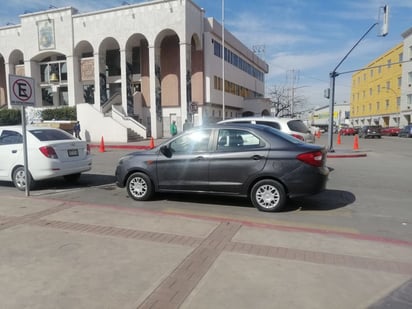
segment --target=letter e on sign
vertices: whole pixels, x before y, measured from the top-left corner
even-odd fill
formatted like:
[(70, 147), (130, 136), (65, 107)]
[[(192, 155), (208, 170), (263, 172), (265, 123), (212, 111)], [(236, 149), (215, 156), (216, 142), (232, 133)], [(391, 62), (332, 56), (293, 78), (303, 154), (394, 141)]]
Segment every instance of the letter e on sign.
[(35, 102), (34, 87), (34, 80), (31, 78), (23, 76), (9, 75), (9, 85), (10, 101), (11, 105), (15, 105), (34, 106)]

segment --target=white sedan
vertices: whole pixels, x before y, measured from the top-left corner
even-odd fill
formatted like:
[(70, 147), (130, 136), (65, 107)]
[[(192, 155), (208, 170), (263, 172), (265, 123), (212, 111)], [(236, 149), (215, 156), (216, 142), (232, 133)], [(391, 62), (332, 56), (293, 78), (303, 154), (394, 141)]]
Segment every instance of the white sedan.
[[(34, 187), (36, 181), (63, 176), (67, 181), (74, 182), (80, 177), (81, 173), (91, 170), (92, 162), (90, 148), (87, 142), (79, 140), (74, 137), (70, 134), (60, 129), (45, 127), (27, 126), (26, 129), (29, 176), (30, 176), (30, 188)], [(24, 191), (26, 188), (26, 178), (24, 166), (24, 158), (22, 126), (0, 126), (0, 181), (12, 181), (17, 189)]]

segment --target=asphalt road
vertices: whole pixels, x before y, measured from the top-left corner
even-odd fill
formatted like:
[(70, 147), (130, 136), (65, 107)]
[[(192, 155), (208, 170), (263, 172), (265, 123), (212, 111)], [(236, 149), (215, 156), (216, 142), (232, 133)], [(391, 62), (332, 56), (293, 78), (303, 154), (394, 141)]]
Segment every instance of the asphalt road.
[[(101, 154), (98, 149), (93, 149), (93, 169), (82, 176), (78, 184), (69, 186), (63, 179), (42, 182), (36, 189), (30, 192), (30, 196), (39, 196), (43, 198), (58, 199), (96, 204), (152, 209), (168, 213), (196, 216), (227, 218), (233, 220), (246, 220), (261, 224), (272, 224), (340, 232), (357, 233), (374, 237), (380, 237), (411, 242), (412, 238), (412, 192), (411, 185), (412, 165), (411, 161), (412, 139), (393, 137), (384, 137), (380, 139), (359, 139), (359, 149), (367, 154), (367, 157), (351, 158), (329, 158), (327, 164), (332, 170), (326, 191), (315, 196), (291, 201), (283, 212), (277, 213), (264, 213), (257, 210), (245, 199), (228, 198), (200, 195), (166, 194), (159, 195), (151, 202), (136, 202), (128, 197), (125, 189), (118, 188), (115, 184), (114, 171), (118, 158), (132, 150), (107, 149)], [(17, 191), (11, 184), (1, 182), (0, 187), (0, 194), (24, 196), (24, 192)], [(341, 145), (334, 145), (334, 149), (344, 150), (352, 150), (353, 136), (341, 136)], [(327, 136), (323, 135), (316, 143), (327, 145)]]

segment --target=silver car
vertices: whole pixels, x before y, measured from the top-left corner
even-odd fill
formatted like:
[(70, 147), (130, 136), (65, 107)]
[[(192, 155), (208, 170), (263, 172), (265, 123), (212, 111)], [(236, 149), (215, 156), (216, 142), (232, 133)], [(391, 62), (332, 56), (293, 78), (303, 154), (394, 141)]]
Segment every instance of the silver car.
[(266, 125), (272, 127), (290, 135), (298, 139), (307, 143), (315, 143), (315, 136), (300, 119), (290, 118), (281, 118), (265, 116), (263, 117), (247, 117), (227, 119), (222, 121), (218, 122), (219, 124), (228, 123), (250, 123), (255, 124)]

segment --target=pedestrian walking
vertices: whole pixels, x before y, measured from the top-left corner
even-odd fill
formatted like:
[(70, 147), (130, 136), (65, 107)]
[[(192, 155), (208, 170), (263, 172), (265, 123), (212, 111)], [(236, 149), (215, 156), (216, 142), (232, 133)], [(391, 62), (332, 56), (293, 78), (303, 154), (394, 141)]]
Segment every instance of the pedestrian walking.
[(81, 139), (80, 134), (80, 132), (81, 130), (79, 121), (77, 121), (74, 126), (73, 130), (76, 138)]
[(175, 136), (177, 134), (177, 130), (176, 121), (173, 121), (170, 126), (170, 132), (172, 136)]

